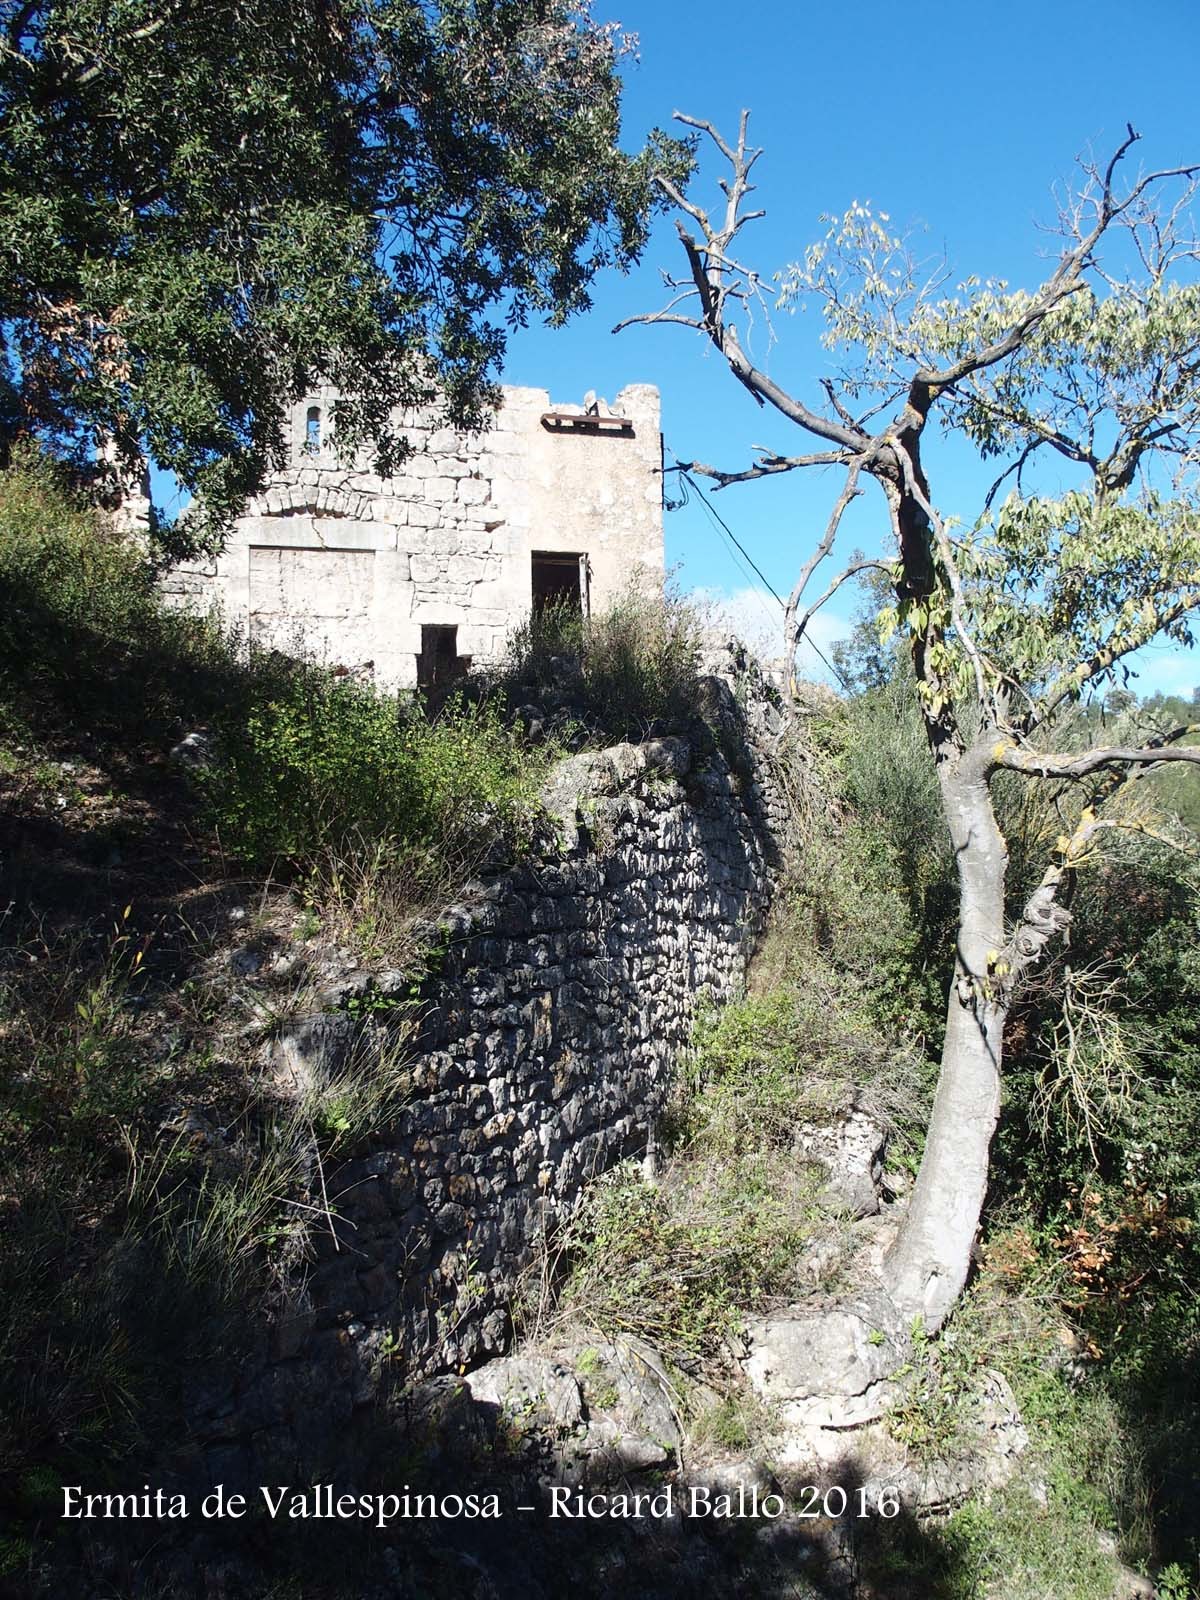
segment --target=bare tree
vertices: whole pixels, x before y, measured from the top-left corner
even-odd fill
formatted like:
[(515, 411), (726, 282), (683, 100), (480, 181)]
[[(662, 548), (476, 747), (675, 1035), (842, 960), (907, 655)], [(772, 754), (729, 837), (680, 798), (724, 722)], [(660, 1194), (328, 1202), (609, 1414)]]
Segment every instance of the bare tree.
[[(921, 1170), (898, 1238), (885, 1263), (885, 1286), (898, 1312), (936, 1330), (963, 1288), (987, 1185), (989, 1151), (999, 1112), (1004, 1027), (1015, 989), (1069, 923), (1069, 884), (1106, 829), (1120, 826), (1131, 784), (1166, 761), (1200, 763), (1191, 725), (1156, 729), (1126, 744), (1054, 749), (1071, 705), (1120, 673), (1129, 654), (1160, 635), (1191, 644), (1187, 618), (1200, 603), (1200, 522), (1196, 472), (1200, 433), (1200, 294), (1190, 216), (1200, 164), (1119, 179), (1138, 136), (1132, 128), (1105, 166), (1082, 163), (1083, 183), (1060, 207), (1054, 268), (1033, 294), (974, 279), (949, 292), (944, 265), (925, 272), (882, 214), (855, 203), (767, 294), (764, 278), (740, 260), (741, 231), (764, 212), (748, 208), (755, 162), (744, 111), (734, 144), (706, 121), (675, 114), (714, 145), (727, 168), (720, 206), (710, 213), (665, 178), (658, 181), (674, 206), (687, 272), (666, 276), (669, 303), (629, 322), (685, 326), (710, 340), (743, 387), (802, 431), (813, 447), (794, 456), (768, 453), (729, 471), (692, 461), (685, 466), (724, 486), (811, 467), (842, 467), (844, 480), (785, 607), (789, 662), (812, 616), (863, 564), (854, 560), (805, 603), (817, 571), (834, 554), (847, 507), (872, 484), (881, 493), (894, 546), (895, 603), (880, 613), (882, 631), (903, 629), (960, 880), (957, 941), (940, 1072)], [(1001, 770), (1071, 788), (1075, 802), (1035, 892), (1006, 927), (1007, 851), (990, 792)], [(813, 404), (786, 390), (752, 360), (745, 332), (751, 314), (816, 300), (825, 316), (826, 342), (846, 363)], [(953, 522), (940, 511), (922, 453), (943, 431), (964, 433), (1001, 470), (969, 522)], [(1057, 456), (1076, 483), (1053, 497), (1025, 490), (1041, 455)]]

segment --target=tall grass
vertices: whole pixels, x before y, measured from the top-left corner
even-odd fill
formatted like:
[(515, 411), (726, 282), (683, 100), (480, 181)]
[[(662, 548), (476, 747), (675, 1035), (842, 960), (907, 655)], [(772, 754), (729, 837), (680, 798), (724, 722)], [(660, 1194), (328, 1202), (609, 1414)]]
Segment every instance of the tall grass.
[(495, 679), (512, 703), (556, 697), (587, 722), (611, 736), (639, 739), (687, 724), (696, 714), (700, 698), (698, 686), (702, 640), (702, 619), (692, 604), (673, 596), (653, 595), (631, 586), (604, 610), (585, 617), (567, 605), (550, 606), (532, 616), (510, 633), (505, 661)]
[(55, 730), (94, 745), (111, 738), (128, 755), (207, 720), (219, 710), (260, 698), (285, 671), (282, 661), (242, 649), (211, 617), (177, 613), (163, 605), (152, 566), (139, 546), (114, 531), (106, 519), (71, 491), (59, 467), (30, 450), (0, 476), (0, 731), (43, 736)]
[(164, 604), (145, 553), (70, 492), (59, 468), (30, 452), (0, 477), (0, 741), (91, 750), (103, 765), (124, 768), (161, 757), (183, 733), (201, 726), (209, 732), (209, 761), (194, 774), (192, 799), (198, 822), (215, 832), (228, 861), (304, 881), (306, 899), (335, 931), (377, 955), (396, 959), (406, 948), (404, 926), (434, 898), (452, 892), (486, 857), (528, 838), (541, 777), (557, 750), (552, 741), (533, 749), (505, 725), (496, 698), (454, 696), (432, 717), (414, 697), (386, 693), (305, 658), (257, 648), (211, 616), (178, 611)]

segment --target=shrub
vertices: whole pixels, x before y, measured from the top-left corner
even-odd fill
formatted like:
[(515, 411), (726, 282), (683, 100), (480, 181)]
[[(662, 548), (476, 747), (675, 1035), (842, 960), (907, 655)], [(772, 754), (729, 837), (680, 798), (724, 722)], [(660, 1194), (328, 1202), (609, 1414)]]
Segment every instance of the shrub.
[(824, 1120), (856, 1099), (871, 1105), (887, 1123), (909, 1127), (921, 1116), (920, 1064), (881, 1038), (878, 1031), (815, 958), (811, 959), (808, 985), (784, 986), (731, 1003), (718, 1013), (702, 1013), (697, 1023), (693, 1052), (668, 1122), (675, 1148), (694, 1147), (711, 1158), (760, 1153), (773, 1148), (790, 1150), (798, 1123)]
[(103, 750), (103, 760), (128, 759), (152, 742), (158, 751), (198, 724), (215, 732), (213, 763), (197, 775), (208, 811), (227, 853), (254, 867), (282, 865), (311, 877), (311, 897), (366, 946), (385, 953), (397, 947), (397, 925), (428, 896), (454, 886), (498, 841), (513, 840), (534, 806), (540, 773), (554, 753), (552, 745), (533, 756), (505, 729), (496, 700), (451, 699), (431, 721), (418, 701), (388, 695), (311, 661), (257, 648), (221, 627), (217, 619), (174, 610), (163, 602), (145, 552), (71, 492), (60, 470), (32, 451), (0, 477), (0, 683), (6, 692), (0, 715), (36, 743), (56, 732)]
[(56, 667), (63, 677), (78, 675), (79, 661), (62, 651), (74, 634), (88, 638), (95, 653), (138, 640), (156, 609), (151, 570), (130, 543), (110, 530), (99, 515), (72, 494), (62, 470), (36, 452), (22, 452), (14, 466), (0, 474), (0, 559), (7, 581), (24, 589), (27, 597), (39, 601), (21, 618), (14, 613), (0, 643), (7, 669), (36, 664), (45, 671)]
[(562, 696), (572, 710), (608, 734), (637, 739), (687, 723), (698, 712), (701, 621), (693, 606), (677, 597), (650, 595), (632, 586), (604, 611), (585, 618), (568, 606), (550, 606), (530, 618), (510, 634), (505, 664), (497, 679), (508, 698), (515, 701), (551, 694)]
[(219, 725), (219, 759), (203, 776), (209, 808), (226, 847), (241, 858), (266, 867), (279, 861), (303, 870), (329, 860), (329, 852), (370, 851), (382, 841), (397, 859), (405, 852), (425, 852), (446, 864), (464, 864), (498, 838), (512, 838), (535, 804), (537, 783), (545, 758), (532, 760), (505, 728), (494, 703), (449, 702), (434, 721), (427, 721), (418, 703), (382, 693), (325, 669), (299, 663), (275, 695), (242, 717), (225, 718)]
[(61, 470), (34, 451), (26, 451), (0, 477), (0, 681), (5, 691), (4, 719), (44, 734), (50, 727), (66, 725), (89, 741), (115, 734), (125, 745), (176, 735), (184, 718), (192, 725), (261, 691), (276, 669), (270, 660), (241, 651), (211, 618), (177, 613), (164, 605), (146, 554), (71, 490)]
[[(604, 1336), (633, 1335), (646, 1339), (671, 1360), (689, 1367), (720, 1360), (744, 1313), (783, 1297), (792, 1285), (806, 1226), (805, 1208), (791, 1195), (766, 1183), (748, 1183), (743, 1169), (720, 1172), (701, 1166), (675, 1165), (661, 1187), (648, 1182), (633, 1163), (613, 1169), (595, 1182), (553, 1249), (561, 1284), (553, 1310), (541, 1304), (525, 1313), (541, 1333), (561, 1323), (598, 1329)], [(802, 1188), (803, 1197), (811, 1202), (811, 1189)]]
[(1121, 1410), (1098, 1382), (1074, 1380), (1063, 1360), (1058, 1304), (1059, 1271), (1039, 1256), (1024, 1228), (998, 1233), (987, 1249), (981, 1274), (965, 1294), (939, 1339), (929, 1340), (916, 1330), (905, 1390), (887, 1415), (888, 1428), (920, 1459), (943, 1462), (979, 1449), (977, 1393), (988, 1372), (998, 1371), (1009, 1381), (1031, 1441), (1018, 1473), (1007, 1487), (968, 1501), (943, 1522), (930, 1523), (919, 1552), (881, 1545), (870, 1573), (877, 1581), (901, 1572), (956, 1600), (978, 1600), (1002, 1593), (1007, 1600), (1037, 1600), (1048, 1594), (1076, 1600), (1107, 1600), (1115, 1592), (1116, 1562), (1101, 1546), (1100, 1535), (1116, 1533), (1126, 1551), (1145, 1560), (1146, 1464), (1136, 1442), (1122, 1426)]

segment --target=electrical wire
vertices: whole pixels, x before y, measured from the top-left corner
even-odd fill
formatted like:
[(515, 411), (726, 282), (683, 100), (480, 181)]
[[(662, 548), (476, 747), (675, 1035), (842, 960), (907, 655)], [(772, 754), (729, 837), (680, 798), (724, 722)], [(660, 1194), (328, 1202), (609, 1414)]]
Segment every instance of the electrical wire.
[(782, 609), (786, 604), (754, 561), (744, 545), (737, 537), (724, 519), (703, 493), (700, 487), (688, 473), (681, 471), (680, 476), (695, 493), (699, 502), (709, 516), (725, 534), (731, 543), (741, 554), (747, 564), (766, 590)]
[(782, 602), (744, 548), (705, 499), (694, 480), (680, 472), (681, 499), (674, 501), (666, 501), (667, 510), (679, 509), (695, 500), (705, 512), (718, 535), (727, 545), (730, 558), (746, 583), (748, 590), (763, 609), (764, 614), (774, 626), (776, 617), (760, 585), (765, 584), (772, 597), (782, 606)]
[[(683, 498), (677, 502), (665, 501), (667, 510), (674, 510), (690, 503), (693, 496), (728, 542), (733, 560), (760, 600), (764, 598), (754, 580), (754, 576), (782, 610), (786, 609), (785, 603), (748, 551), (690, 474), (679, 466), (678, 458), (672, 449), (671, 453), (675, 458), (678, 478), (683, 488)], [(805, 641), (847, 692), (851, 692), (849, 684), (840, 670), (834, 665), (811, 637), (806, 635)]]

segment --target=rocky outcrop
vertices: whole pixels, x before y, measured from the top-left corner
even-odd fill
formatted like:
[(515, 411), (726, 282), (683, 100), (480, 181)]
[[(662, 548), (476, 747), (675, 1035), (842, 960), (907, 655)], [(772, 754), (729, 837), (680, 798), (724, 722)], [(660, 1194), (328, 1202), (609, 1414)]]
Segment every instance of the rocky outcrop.
[(493, 1410), (513, 1443), (544, 1484), (572, 1487), (621, 1483), (628, 1475), (677, 1464), (682, 1433), (677, 1409), (678, 1391), (658, 1354), (638, 1340), (567, 1346), (550, 1354), (523, 1353), (491, 1362), (464, 1379), (475, 1403)]
[(751, 1319), (746, 1326), (750, 1350), (743, 1367), (757, 1393), (778, 1409), (785, 1426), (793, 1430), (827, 1427), (846, 1428), (879, 1418), (895, 1391), (890, 1379), (902, 1362), (907, 1338), (893, 1305), (882, 1291), (864, 1291), (831, 1307), (797, 1307), (770, 1317)]
[(813, 1162), (825, 1169), (827, 1180), (822, 1199), (832, 1208), (856, 1218), (875, 1215), (880, 1209), (888, 1133), (882, 1121), (865, 1105), (856, 1100), (823, 1122), (802, 1124), (796, 1131), (794, 1146), (800, 1160)]

